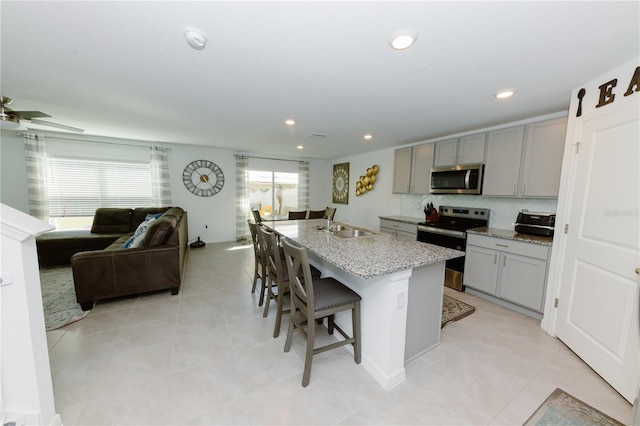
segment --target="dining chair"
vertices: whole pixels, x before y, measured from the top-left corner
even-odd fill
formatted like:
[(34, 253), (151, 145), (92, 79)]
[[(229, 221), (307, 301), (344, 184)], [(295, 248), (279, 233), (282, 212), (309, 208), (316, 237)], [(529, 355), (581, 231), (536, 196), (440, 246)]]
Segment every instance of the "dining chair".
[(262, 217), (261, 219), (260, 211), (256, 209), (251, 209), (252, 213), (255, 223), (259, 223), (262, 222)]
[[(361, 356), (360, 296), (355, 292), (334, 278), (312, 279), (307, 250), (293, 245), (285, 239), (282, 242), (285, 255), (285, 261), (289, 276), (293, 278), (290, 283), (291, 314), (284, 351), (289, 353), (291, 346), (294, 329), (299, 330), (306, 338), (306, 350), (302, 386), (306, 387), (309, 383), (313, 355), (349, 344), (353, 345), (354, 351), (354, 361), (360, 365)], [(328, 331), (331, 336), (335, 328), (345, 339), (316, 348), (314, 346), (316, 321), (327, 317)], [(351, 337), (334, 322), (336, 313), (349, 310), (352, 314), (352, 333)], [(307, 329), (303, 328), (306, 322)]]
[(336, 212), (336, 208), (332, 208), (328, 207), (325, 209), (324, 218), (327, 219), (333, 220)]
[(253, 244), (255, 262), (253, 283), (251, 293), (255, 293), (258, 279), (261, 279), (261, 288), (259, 300), (259, 307), (263, 304), (266, 287), (267, 273), (267, 268), (266, 257), (263, 244), (261, 244), (258, 228), (260, 227), (259, 225), (248, 220), (247, 220), (251, 235)]
[[(261, 227), (259, 231), (263, 241), (266, 255), (267, 272), (266, 303), (262, 317), (267, 317), (271, 300), (276, 301), (276, 319), (273, 336), (275, 338), (279, 336), (283, 314), (289, 312), (289, 309), (285, 309), (285, 303), (288, 299), (289, 293), (289, 275), (285, 265), (283, 264), (284, 258), (283, 248), (279, 244), (277, 234)], [(320, 271), (312, 266), (311, 275), (313, 279), (320, 279)]]
[(304, 211), (289, 211), (288, 214), (288, 218), (289, 220), (306, 219), (307, 212), (306, 210)]
[(325, 214), (326, 210), (310, 210), (309, 213), (309, 219), (320, 219), (325, 218)]

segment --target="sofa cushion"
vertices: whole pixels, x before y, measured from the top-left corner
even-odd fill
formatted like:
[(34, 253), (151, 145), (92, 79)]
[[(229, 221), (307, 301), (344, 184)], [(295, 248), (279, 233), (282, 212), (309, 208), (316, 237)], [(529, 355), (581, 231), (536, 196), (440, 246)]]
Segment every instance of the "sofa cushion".
[(162, 216), (151, 224), (148, 229), (145, 237), (142, 246), (147, 247), (155, 247), (164, 244), (169, 238), (173, 232), (183, 212), (183, 209), (179, 207), (172, 207), (165, 212)]
[(152, 215), (148, 215), (146, 220), (139, 225), (134, 233), (122, 246), (123, 249), (134, 248), (140, 247), (145, 238), (147, 232), (152, 223), (158, 220)]
[(133, 210), (132, 209), (118, 208), (98, 208), (95, 213), (91, 230), (91, 233), (107, 234), (126, 233), (131, 232), (131, 218)]

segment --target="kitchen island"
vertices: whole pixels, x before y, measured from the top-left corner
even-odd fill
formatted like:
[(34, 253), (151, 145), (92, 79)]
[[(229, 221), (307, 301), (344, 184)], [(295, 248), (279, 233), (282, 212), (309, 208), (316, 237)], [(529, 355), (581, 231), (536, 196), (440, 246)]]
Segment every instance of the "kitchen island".
[[(439, 344), (443, 293), (444, 261), (463, 256), (463, 252), (366, 230), (364, 237), (342, 237), (336, 232), (329, 232), (325, 229), (326, 221), (322, 219), (312, 220), (301, 220), (261, 222), (268, 228), (308, 250), (310, 262), (321, 271), (324, 277), (334, 277), (362, 296), (361, 309), (362, 337), (362, 364), (384, 389), (389, 389), (406, 379), (404, 364)], [(350, 314), (336, 315), (336, 321), (346, 332), (351, 333)]]

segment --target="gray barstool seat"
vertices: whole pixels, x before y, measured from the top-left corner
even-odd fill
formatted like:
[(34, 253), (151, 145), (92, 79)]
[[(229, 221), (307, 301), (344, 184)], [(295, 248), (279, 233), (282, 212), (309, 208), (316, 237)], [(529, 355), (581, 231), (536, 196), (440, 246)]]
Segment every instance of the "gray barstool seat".
[[(316, 279), (312, 278), (306, 249), (292, 245), (287, 239), (282, 241), (285, 257), (285, 261), (290, 276), (294, 277), (290, 283), (291, 310), (290, 321), (285, 344), (285, 353), (290, 351), (294, 329), (298, 329), (306, 338), (306, 353), (302, 384), (304, 388), (309, 384), (313, 355), (349, 344), (354, 346), (354, 360), (358, 365), (361, 361), (361, 346), (360, 305), (361, 297), (355, 292), (334, 278)], [(332, 335), (335, 328), (345, 339), (315, 349), (314, 345), (316, 320), (326, 318), (328, 322), (328, 332)], [(351, 337), (334, 322), (336, 312), (352, 311), (352, 333)], [(300, 274), (305, 279), (300, 279)], [(303, 328), (306, 323), (307, 329)]]

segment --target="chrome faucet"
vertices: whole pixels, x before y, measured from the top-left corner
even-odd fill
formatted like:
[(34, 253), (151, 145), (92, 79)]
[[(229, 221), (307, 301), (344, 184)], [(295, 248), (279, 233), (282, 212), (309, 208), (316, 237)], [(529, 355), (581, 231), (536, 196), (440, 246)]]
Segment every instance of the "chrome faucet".
[(326, 230), (329, 231), (330, 231), (331, 225), (331, 220), (332, 219), (328, 218), (326, 220)]

